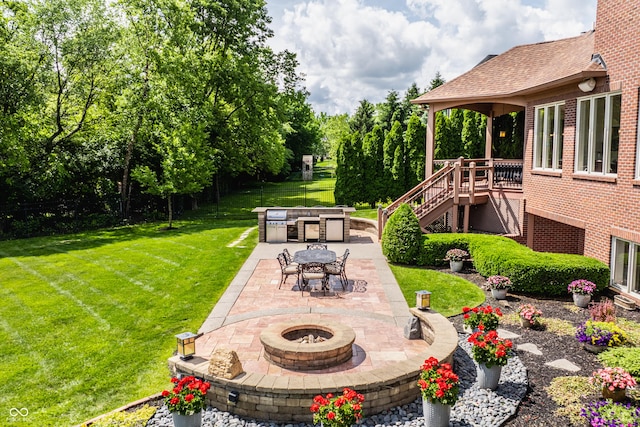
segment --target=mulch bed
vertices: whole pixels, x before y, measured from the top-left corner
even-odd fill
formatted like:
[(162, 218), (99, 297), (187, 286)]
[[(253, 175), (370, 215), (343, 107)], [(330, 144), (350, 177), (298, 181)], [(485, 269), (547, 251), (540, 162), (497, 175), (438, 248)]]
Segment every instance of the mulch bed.
[[(510, 427), (520, 427), (570, 425), (569, 419), (557, 416), (555, 412), (558, 407), (545, 391), (553, 379), (560, 376), (590, 376), (593, 371), (603, 367), (595, 355), (584, 350), (579, 342), (573, 336), (560, 336), (542, 329), (524, 329), (517, 325), (502, 323), (500, 327), (522, 336), (513, 340), (515, 344), (531, 343), (536, 345), (543, 355), (537, 355), (524, 351), (518, 351), (518, 355), (528, 371), (529, 389), (515, 416), (504, 425)], [(506, 301), (499, 302), (492, 297), (490, 291), (485, 290), (486, 298), (485, 305), (500, 306), (506, 317), (514, 312), (520, 304), (531, 303), (541, 310), (544, 318), (554, 318), (566, 320), (577, 326), (582, 322), (589, 319), (589, 309), (578, 309), (573, 304), (571, 296), (549, 298), (509, 293)], [(580, 367), (581, 371), (575, 373), (545, 366), (545, 363), (564, 358)], [(460, 273), (451, 273), (477, 284), (481, 289), (486, 279), (472, 270), (465, 270)], [(617, 316), (640, 322), (640, 310), (629, 311), (616, 307)], [(459, 315), (450, 318), (457, 330), (462, 331), (463, 316)], [(596, 297), (594, 301), (599, 301), (601, 297)], [(614, 297), (609, 295), (610, 300)]]

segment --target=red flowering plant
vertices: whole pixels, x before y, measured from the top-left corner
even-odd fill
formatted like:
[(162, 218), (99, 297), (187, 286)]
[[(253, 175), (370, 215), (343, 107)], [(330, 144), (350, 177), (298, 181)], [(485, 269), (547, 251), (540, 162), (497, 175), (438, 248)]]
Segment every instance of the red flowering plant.
[(509, 359), (513, 354), (513, 345), (511, 341), (507, 339), (500, 338), (495, 330), (491, 330), (485, 334), (481, 331), (474, 333), (468, 338), (468, 342), (473, 343), (472, 352), (474, 360), (479, 364), (483, 364), (490, 368), (493, 366), (503, 366), (507, 364)]
[(190, 415), (200, 411), (206, 406), (205, 397), (210, 387), (210, 383), (201, 380), (192, 376), (186, 376), (180, 379), (173, 377), (171, 381), (175, 386), (170, 390), (163, 390), (162, 395), (169, 410), (172, 413), (176, 412), (182, 415)]
[(421, 391), (423, 398), (432, 402), (438, 402), (447, 405), (454, 405), (458, 398), (459, 380), (458, 376), (453, 371), (452, 366), (448, 363), (439, 363), (438, 359), (431, 357), (424, 362), (421, 368), (420, 378), (417, 383)]
[(503, 314), (498, 307), (494, 308), (490, 306), (483, 307), (477, 307), (471, 308), (467, 307), (463, 307), (463, 320), (464, 324), (472, 329), (478, 329), (481, 331), (485, 331), (496, 330), (499, 323), (499, 319)]
[(325, 396), (319, 395), (315, 396), (310, 409), (314, 414), (313, 419), (314, 423), (322, 423), (324, 427), (350, 427), (358, 422), (362, 417), (362, 403), (364, 400), (364, 396), (349, 388), (344, 388), (342, 395), (335, 396), (330, 393)]

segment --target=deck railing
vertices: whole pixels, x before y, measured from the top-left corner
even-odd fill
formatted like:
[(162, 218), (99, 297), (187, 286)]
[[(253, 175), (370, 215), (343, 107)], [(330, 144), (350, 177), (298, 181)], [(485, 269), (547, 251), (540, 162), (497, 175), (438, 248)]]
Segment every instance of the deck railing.
[(441, 160), (433, 162), (437, 171), (432, 175), (400, 197), (385, 209), (380, 209), (378, 216), (378, 228), (380, 236), (388, 218), (401, 204), (405, 203), (410, 205), (420, 220), (443, 203), (452, 198), (454, 203), (458, 205), (460, 196), (468, 196), (470, 204), (474, 204), (476, 195), (480, 193), (484, 193), (498, 188), (521, 189), (523, 162), (519, 160), (489, 159), (465, 159), (461, 157), (455, 160)]

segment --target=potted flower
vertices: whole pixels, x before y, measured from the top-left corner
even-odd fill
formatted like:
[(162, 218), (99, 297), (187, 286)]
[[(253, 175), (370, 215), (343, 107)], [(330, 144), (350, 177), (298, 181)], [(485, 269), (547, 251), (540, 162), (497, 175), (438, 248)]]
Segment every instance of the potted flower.
[(624, 400), (627, 387), (628, 388), (636, 387), (636, 381), (627, 371), (619, 367), (597, 369), (589, 380), (591, 384), (595, 385), (601, 388), (603, 397), (606, 399), (612, 399), (615, 403)]
[(499, 319), (503, 314), (498, 307), (494, 308), (491, 306), (478, 307), (470, 308), (465, 306), (462, 310), (463, 312), (463, 323), (470, 333), (479, 330), (485, 331), (496, 330), (499, 323)]
[(521, 322), (521, 326), (525, 328), (529, 328), (539, 323), (539, 319), (543, 313), (532, 304), (522, 304), (518, 307), (517, 312)]
[(511, 280), (507, 277), (499, 275), (494, 275), (487, 278), (486, 284), (486, 288), (491, 290), (492, 296), (497, 299), (506, 299), (507, 290), (511, 288), (512, 284)]
[(485, 334), (480, 331), (473, 334), (468, 338), (468, 342), (472, 343), (472, 354), (479, 367), (477, 379), (480, 388), (487, 388), (493, 390), (497, 388), (501, 372), (503, 366), (507, 364), (509, 359), (513, 354), (512, 348), (514, 343), (507, 339), (500, 338), (495, 330), (491, 330)]
[(640, 407), (633, 407), (630, 402), (624, 403), (615, 402), (608, 400), (597, 400), (599, 401), (589, 403), (586, 407), (582, 408), (580, 415), (586, 418), (590, 426), (615, 426), (636, 427), (640, 426)]
[(582, 343), (584, 348), (592, 352), (600, 352), (606, 350), (607, 348), (617, 346), (623, 344), (627, 341), (627, 334), (613, 322), (603, 322), (588, 320), (580, 325), (576, 331), (576, 338)]
[(313, 419), (314, 423), (320, 423), (324, 427), (350, 427), (358, 422), (362, 417), (362, 403), (364, 400), (364, 396), (349, 388), (344, 388), (342, 395), (335, 396), (330, 393), (325, 396), (319, 395), (315, 396), (312, 404), (310, 408), (314, 414)]
[(459, 380), (458, 376), (454, 373), (451, 365), (447, 363), (440, 363), (435, 357), (429, 357), (422, 366), (419, 379), (417, 383), (421, 391), (423, 406), (423, 413), (425, 421), (425, 426), (436, 427), (445, 427), (449, 426), (450, 414), (451, 407), (458, 399)]
[(197, 427), (201, 426), (201, 411), (206, 405), (205, 398), (211, 384), (193, 376), (186, 376), (180, 379), (174, 377), (170, 380), (175, 386), (170, 390), (163, 390), (162, 395), (169, 410), (172, 414), (173, 420), (175, 427)]
[(447, 251), (444, 260), (449, 262), (451, 271), (458, 272), (462, 271), (463, 265), (464, 260), (469, 256), (468, 252), (462, 249), (455, 248)]
[(597, 287), (593, 282), (583, 279), (579, 279), (571, 282), (568, 286), (568, 292), (573, 294), (573, 299), (575, 305), (582, 308), (586, 308), (590, 302), (591, 298)]

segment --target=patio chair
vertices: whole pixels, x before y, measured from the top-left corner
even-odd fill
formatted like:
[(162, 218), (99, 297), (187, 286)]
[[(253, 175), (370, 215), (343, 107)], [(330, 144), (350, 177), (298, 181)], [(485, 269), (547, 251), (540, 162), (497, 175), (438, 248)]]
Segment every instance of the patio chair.
[(320, 280), (322, 284), (322, 289), (326, 291), (327, 283), (327, 277), (325, 273), (325, 264), (321, 263), (309, 263), (300, 266), (300, 270), (301, 280), (298, 281), (302, 296), (305, 288), (308, 287), (310, 292), (311, 290), (309, 281), (313, 280)]
[(288, 265), (298, 266), (298, 263), (293, 262), (293, 258), (291, 254), (289, 253), (288, 249), (284, 248), (282, 253), (285, 255), (285, 258)]
[(318, 243), (312, 243), (307, 245), (307, 250), (327, 250), (327, 246), (326, 244)]
[(279, 288), (280, 290), (282, 283), (286, 283), (286, 279), (291, 275), (295, 275), (297, 277), (299, 274), (299, 270), (297, 265), (292, 265), (287, 263), (284, 253), (281, 253), (277, 255), (281, 270), (281, 278)]
[(346, 261), (348, 257), (349, 253), (349, 249), (346, 249), (343, 256), (338, 258), (335, 262), (327, 264), (325, 269), (327, 277), (327, 283), (329, 283), (330, 276), (334, 275), (340, 277), (340, 280), (343, 290), (346, 290), (348, 285), (348, 281), (345, 270)]

